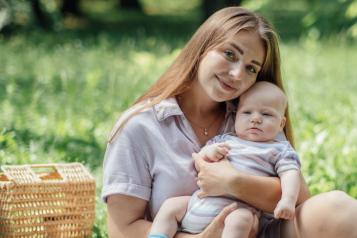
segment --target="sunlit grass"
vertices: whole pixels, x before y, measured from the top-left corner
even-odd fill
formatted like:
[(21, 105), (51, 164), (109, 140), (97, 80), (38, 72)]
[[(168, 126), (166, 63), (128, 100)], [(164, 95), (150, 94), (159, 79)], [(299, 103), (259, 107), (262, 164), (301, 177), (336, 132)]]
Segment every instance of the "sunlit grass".
[(357, 198), (357, 192), (355, 182), (357, 178), (357, 130), (355, 126), (357, 119), (357, 110), (356, 106), (357, 100), (357, 82), (354, 78), (356, 74), (353, 65), (357, 58), (355, 52), (357, 48), (337, 41), (316, 42), (310, 43), (306, 39), (298, 44), (293, 43), (283, 46), (284, 73), (289, 94), (296, 135), (297, 147), (302, 159), (303, 171), (313, 193), (337, 189), (342, 189)]

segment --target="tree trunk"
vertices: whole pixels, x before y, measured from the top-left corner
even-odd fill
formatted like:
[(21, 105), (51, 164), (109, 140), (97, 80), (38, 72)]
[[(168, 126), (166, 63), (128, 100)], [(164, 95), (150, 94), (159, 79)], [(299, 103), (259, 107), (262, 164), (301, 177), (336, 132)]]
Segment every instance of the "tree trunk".
[(240, 6), (242, 2), (242, 0), (225, 0), (225, 6)]
[(31, 7), (36, 20), (39, 26), (43, 28), (44, 29), (50, 29), (52, 24), (50, 19), (45, 13), (42, 9), (39, 0), (32, 0), (31, 3)]
[(137, 0), (119, 0), (119, 7), (122, 9), (133, 10), (142, 11), (142, 7), (139, 1)]
[(79, 4), (79, 0), (62, 0), (61, 12), (63, 16), (67, 15), (82, 16), (82, 14), (80, 10)]
[(237, 6), (241, 5), (242, 0), (203, 0), (202, 4), (203, 16), (204, 20), (205, 20), (211, 15), (218, 10), (225, 7), (230, 6)]

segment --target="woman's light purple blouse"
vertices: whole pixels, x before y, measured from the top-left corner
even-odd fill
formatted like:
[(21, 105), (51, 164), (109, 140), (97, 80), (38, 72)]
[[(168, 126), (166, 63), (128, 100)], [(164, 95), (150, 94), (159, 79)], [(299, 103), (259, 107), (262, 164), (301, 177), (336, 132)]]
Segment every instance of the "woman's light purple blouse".
[[(102, 199), (106, 201), (107, 197), (114, 194), (122, 194), (132, 196), (143, 199), (149, 202), (149, 206), (151, 217), (155, 217), (162, 203), (168, 198), (177, 196), (192, 195), (193, 192), (198, 189), (195, 179), (197, 174), (194, 168), (192, 157), (192, 152), (198, 152), (201, 148), (197, 138), (190, 125), (180, 108), (175, 98), (170, 98), (163, 101), (131, 118), (120, 132), (112, 143), (108, 144), (105, 155), (103, 177)], [(225, 121), (218, 134), (228, 133), (234, 131), (234, 114), (235, 106), (228, 102)], [(130, 113), (131, 110), (124, 113), (119, 123)]]

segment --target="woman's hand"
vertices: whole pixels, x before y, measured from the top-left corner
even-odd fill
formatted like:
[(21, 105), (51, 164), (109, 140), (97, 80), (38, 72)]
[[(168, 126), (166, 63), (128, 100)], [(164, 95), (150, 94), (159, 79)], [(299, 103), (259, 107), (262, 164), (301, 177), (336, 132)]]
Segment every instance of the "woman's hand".
[(227, 216), (228, 215), (233, 211), (237, 209), (237, 205), (236, 203), (232, 203), (224, 208), (214, 219), (205, 229), (204, 231), (197, 235), (199, 236), (196, 237), (203, 238), (214, 238), (221, 237), (224, 226), (224, 222)]
[(230, 194), (230, 190), (232, 181), (236, 181), (235, 178), (238, 174), (238, 172), (231, 164), (227, 159), (223, 159), (217, 162), (207, 162), (203, 156), (195, 153), (193, 153), (192, 156), (195, 162), (195, 166), (198, 171), (197, 185), (200, 187), (200, 191), (197, 196), (201, 198), (208, 196), (220, 196)]

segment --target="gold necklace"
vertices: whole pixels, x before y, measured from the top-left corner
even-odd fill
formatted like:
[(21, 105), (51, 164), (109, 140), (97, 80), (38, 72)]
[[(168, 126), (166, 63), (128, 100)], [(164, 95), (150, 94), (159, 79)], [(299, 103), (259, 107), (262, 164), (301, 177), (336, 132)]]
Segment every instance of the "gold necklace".
[(221, 115), (222, 114), (218, 114), (217, 117), (215, 117), (213, 121), (207, 126), (203, 127), (199, 125), (191, 120), (186, 116), (187, 120), (196, 127), (202, 130), (203, 130), (203, 135), (208, 136), (209, 134), (209, 130), (215, 123), (216, 122), (217, 122)]
[[(186, 119), (192, 124), (190, 125), (194, 125), (195, 127), (200, 129), (203, 130), (203, 135), (208, 136), (209, 134), (209, 130), (215, 123), (220, 118), (221, 114), (222, 113), (218, 113), (217, 117), (214, 118), (214, 119), (208, 126), (204, 127), (200, 126), (199, 124), (194, 122), (187, 117), (187, 115), (185, 115)], [(176, 96), (177, 101), (180, 105), (181, 103), (181, 98), (182, 100), (181, 96)]]

